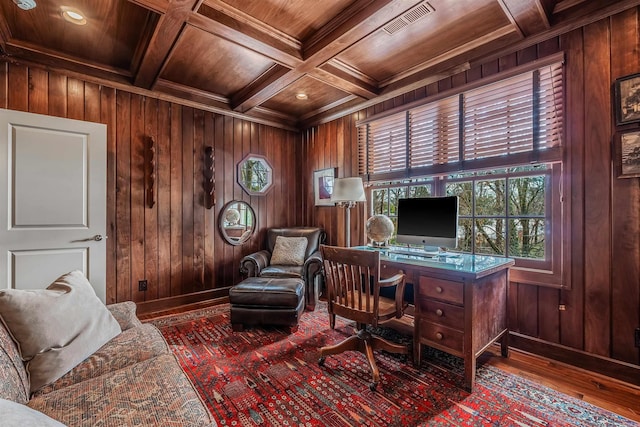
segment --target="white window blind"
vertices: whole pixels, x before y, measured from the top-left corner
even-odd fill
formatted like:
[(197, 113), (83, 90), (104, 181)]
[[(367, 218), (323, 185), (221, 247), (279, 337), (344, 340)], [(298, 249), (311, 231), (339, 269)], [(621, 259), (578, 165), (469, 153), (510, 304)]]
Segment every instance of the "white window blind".
[(370, 180), (396, 178), (445, 173), (455, 171), (526, 164), (539, 161), (554, 162), (562, 160), (561, 150), (550, 150), (562, 146), (563, 122), (563, 66), (560, 61), (475, 88), (360, 125), (359, 142), (367, 149), (360, 154), (367, 159), (361, 162), (361, 175), (368, 175)]

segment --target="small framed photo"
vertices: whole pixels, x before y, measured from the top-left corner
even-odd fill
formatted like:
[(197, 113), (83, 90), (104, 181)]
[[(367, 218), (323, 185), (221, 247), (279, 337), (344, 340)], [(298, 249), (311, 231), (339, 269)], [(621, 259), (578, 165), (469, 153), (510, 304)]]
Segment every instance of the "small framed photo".
[(617, 174), (618, 178), (625, 178), (640, 177), (640, 130), (633, 131), (620, 132), (615, 142), (615, 163), (617, 166)]
[(315, 206), (333, 206), (336, 204), (331, 202), (331, 197), (333, 189), (335, 174), (335, 168), (321, 169), (323, 170), (314, 171), (313, 180), (314, 178), (314, 186)]
[(623, 125), (629, 123), (640, 122), (640, 73), (620, 78), (615, 81), (615, 101), (616, 125)]

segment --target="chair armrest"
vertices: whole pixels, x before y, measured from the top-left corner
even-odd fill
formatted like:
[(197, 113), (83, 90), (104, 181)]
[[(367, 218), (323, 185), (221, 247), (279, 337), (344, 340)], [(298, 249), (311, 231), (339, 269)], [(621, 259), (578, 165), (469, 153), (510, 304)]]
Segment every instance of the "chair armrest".
[(323, 268), (323, 260), (319, 250), (312, 253), (305, 261), (303, 268), (304, 282), (305, 280), (306, 287), (305, 291), (306, 305), (307, 310), (313, 311), (319, 297), (321, 284), (316, 282), (316, 276), (322, 276)]
[(407, 305), (404, 302), (405, 274), (401, 272), (391, 277), (386, 279), (380, 279), (379, 282), (380, 287), (386, 287), (397, 286), (395, 294), (396, 316), (397, 318), (401, 318)]
[(258, 277), (262, 269), (269, 265), (271, 256), (270, 252), (266, 250), (262, 250), (257, 252), (247, 255), (241, 259), (240, 266), (240, 272), (248, 277)]
[(118, 322), (120, 326), (122, 331), (136, 327), (142, 325), (141, 321), (137, 318), (136, 313), (136, 304), (132, 301), (126, 301), (124, 302), (107, 305), (107, 308)]

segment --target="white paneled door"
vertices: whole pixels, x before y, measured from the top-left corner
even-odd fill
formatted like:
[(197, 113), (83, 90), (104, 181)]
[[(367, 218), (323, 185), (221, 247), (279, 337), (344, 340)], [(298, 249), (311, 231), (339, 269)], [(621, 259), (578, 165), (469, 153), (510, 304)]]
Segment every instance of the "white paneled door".
[(106, 298), (106, 125), (21, 112), (0, 109), (0, 289), (43, 289), (62, 274), (77, 269), (84, 272), (102, 301)]

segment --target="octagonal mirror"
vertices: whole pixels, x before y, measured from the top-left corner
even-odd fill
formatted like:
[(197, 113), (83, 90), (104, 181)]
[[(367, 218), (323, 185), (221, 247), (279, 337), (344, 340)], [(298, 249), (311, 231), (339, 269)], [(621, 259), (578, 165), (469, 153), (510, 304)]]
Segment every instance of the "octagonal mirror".
[(237, 174), (239, 183), (246, 192), (251, 195), (261, 195), (266, 193), (272, 185), (272, 169), (266, 158), (260, 155), (248, 154), (238, 165), (238, 170)]
[(249, 204), (243, 201), (238, 201), (234, 200), (226, 204), (222, 210), (219, 217), (219, 228), (223, 237), (229, 244), (236, 245), (240, 245), (249, 240), (255, 231), (256, 225), (256, 219), (254, 211)]

